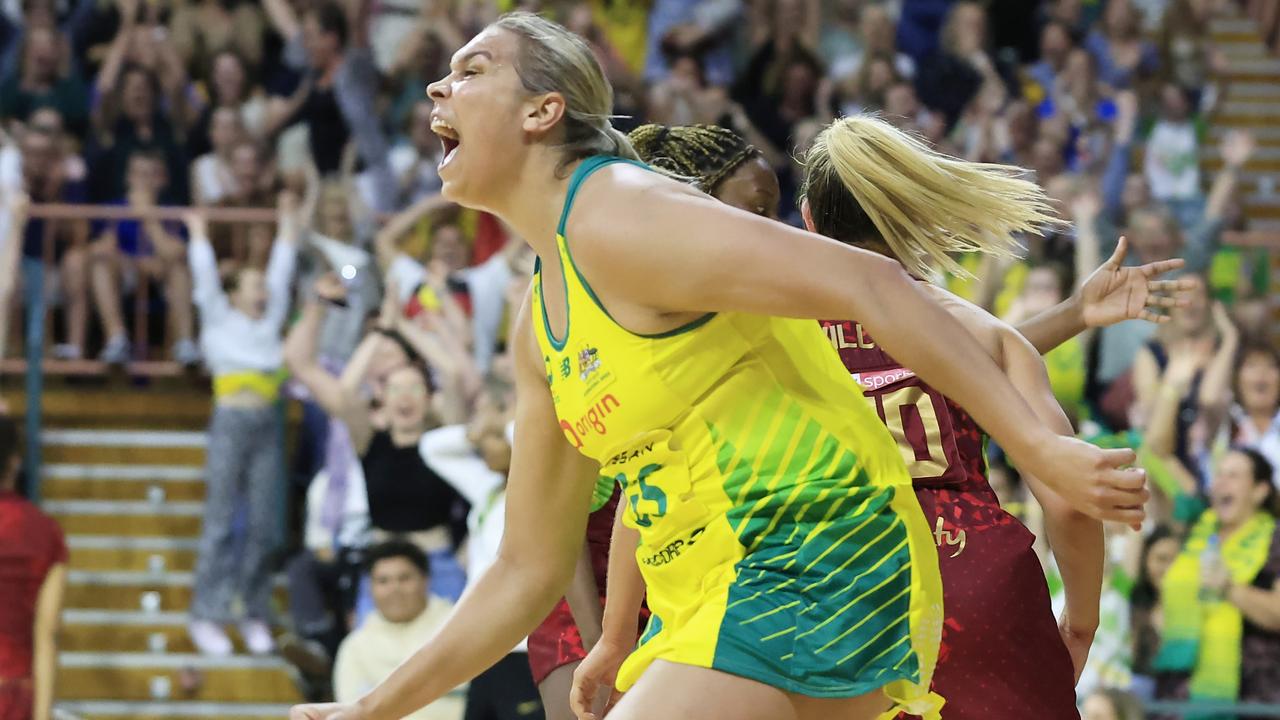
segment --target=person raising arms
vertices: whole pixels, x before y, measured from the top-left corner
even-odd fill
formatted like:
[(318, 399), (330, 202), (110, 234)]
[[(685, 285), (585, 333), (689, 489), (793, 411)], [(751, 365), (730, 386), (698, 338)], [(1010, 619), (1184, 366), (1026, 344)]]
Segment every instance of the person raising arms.
[[(895, 444), (830, 351), (815, 318), (856, 315), (889, 351), (969, 409), (1019, 464), (1101, 518), (1139, 523), (1147, 490), (1129, 450), (1102, 450), (1047, 430), (980, 346), (891, 260), (736, 210), (636, 164), (633, 148), (607, 121), (612, 93), (587, 45), (563, 28), (529, 13), (501, 17), (455, 54), (449, 76), (428, 87), (445, 152), (439, 169), (446, 198), (496, 214), (531, 243), (542, 259), (513, 341), (517, 365), (517, 422), (505, 534), (498, 558), (433, 640), (355, 705), (297, 706), (294, 719), (397, 719), (485, 669), (539, 622), (564, 590), (579, 555), (594, 481), (603, 470), (625, 485), (628, 525), (640, 528), (652, 619), (642, 648), (622, 670), (619, 685), (633, 689), (614, 711), (617, 718), (702, 718), (708, 705), (735, 719), (873, 718), (892, 704), (936, 718), (940, 701), (926, 693), (942, 625), (936, 551)], [(1041, 196), (1027, 183), (966, 211), (961, 245), (975, 245), (968, 233), (1031, 230), (1049, 219)], [(800, 597), (801, 587), (825, 584), (818, 606)], [(891, 543), (876, 553), (861, 552), (874, 539)]]

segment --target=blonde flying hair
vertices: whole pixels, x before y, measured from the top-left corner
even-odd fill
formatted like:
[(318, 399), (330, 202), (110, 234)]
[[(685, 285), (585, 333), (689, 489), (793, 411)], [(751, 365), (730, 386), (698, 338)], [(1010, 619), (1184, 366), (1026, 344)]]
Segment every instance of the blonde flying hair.
[(492, 25), (515, 34), (521, 40), (514, 66), (525, 90), (531, 94), (558, 93), (565, 98), (565, 110), (562, 122), (564, 137), (560, 146), (566, 156), (562, 166), (593, 155), (616, 155), (636, 160), (640, 159), (625, 134), (612, 127), (613, 90), (590, 47), (578, 36), (559, 24), (529, 12), (509, 12), (498, 18)]
[(968, 162), (936, 152), (912, 134), (899, 130), (881, 118), (866, 115), (838, 119), (819, 134), (806, 156), (803, 197), (807, 200), (817, 233), (853, 245), (883, 243), (913, 276), (930, 277), (935, 266), (957, 275), (967, 274), (952, 257), (953, 253), (978, 252), (1008, 257), (1018, 255), (1021, 248), (1013, 236), (1017, 233), (1041, 233), (1042, 227), (1061, 225), (1041, 188), (1023, 177), (1027, 172), (1014, 166)]

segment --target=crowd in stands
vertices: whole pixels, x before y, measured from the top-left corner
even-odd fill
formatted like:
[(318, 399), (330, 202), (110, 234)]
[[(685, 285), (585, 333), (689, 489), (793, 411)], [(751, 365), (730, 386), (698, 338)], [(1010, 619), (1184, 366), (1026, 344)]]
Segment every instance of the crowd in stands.
[[(616, 126), (707, 123), (731, 128), (750, 142), (780, 177), (780, 221), (798, 224), (798, 159), (821, 127), (840, 115), (874, 111), (958, 157), (1025, 166), (1046, 190), (1065, 224), (1027, 238), (1023, 258), (961, 257), (968, 275), (943, 278), (952, 290), (1014, 323), (1060, 302), (1127, 237), (1129, 265), (1182, 256), (1196, 289), (1165, 325), (1133, 320), (1077, 338), (1046, 356), (1056, 395), (1083, 437), (1099, 444), (1137, 446), (1154, 490), (1143, 532), (1111, 526), (1103, 614), (1079, 694), (1088, 720), (1128, 720), (1141, 700), (1190, 698), (1280, 702), (1280, 536), (1275, 527), (1280, 461), (1280, 375), (1267, 254), (1222, 243), (1225, 232), (1246, 229), (1241, 172), (1256, 150), (1252, 136), (1214, 131), (1230, 61), (1211, 41), (1212, 18), (1242, 11), (1257, 19), (1264, 42), (1280, 45), (1278, 2), (1206, 0), (0, 0), (0, 270), (0, 350), (17, 326), (7, 316), (38, 299), (26, 290), (38, 276), (54, 317), (52, 359), (167, 360), (207, 371), (214, 381), (206, 501), (190, 633), (201, 652), (231, 654), (226, 628), (234, 621), (252, 653), (282, 652), (304, 668), (308, 695), (350, 700), (378, 681), (438, 626), (467, 583), (496, 553), (511, 449), (512, 367), (504, 342), (532, 275), (533, 253), (492, 215), (453, 206), (438, 195), (441, 145), (431, 132), (426, 84), (446, 74), (451, 53), (503, 10), (548, 12), (588, 41), (616, 89)], [(1007, 508), (1038, 530), (1036, 503), (993, 446), (990, 475)], [(132, 211), (125, 216), (25, 220), (21, 195), (35, 203), (91, 204)], [(465, 703), (452, 697), (414, 717), (452, 718), (493, 698), (478, 680)], [(285, 448), (278, 401), (300, 405), (298, 442)], [(273, 508), (287, 497), (302, 505), (300, 527), (283, 529)], [(289, 607), (271, 607), (270, 577), (281, 570), (290, 578)], [(267, 209), (242, 221), (206, 221), (205, 208)], [(1042, 555), (1053, 596), (1062, 601), (1052, 557)], [(295, 548), (282, 567), (273, 548)], [(193, 208), (181, 222), (168, 207)], [(524, 660), (516, 647), (505, 673)]]

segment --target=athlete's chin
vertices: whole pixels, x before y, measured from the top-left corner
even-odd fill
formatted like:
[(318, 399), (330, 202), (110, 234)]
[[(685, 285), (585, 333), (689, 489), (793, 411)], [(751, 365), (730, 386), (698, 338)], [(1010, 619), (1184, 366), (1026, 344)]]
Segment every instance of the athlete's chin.
[(446, 178), (442, 175), (441, 195), (444, 199), (464, 207), (477, 207), (478, 199), (474, 197), (474, 193), (468, 192), (470, 185), (459, 178)]
[(497, 183), (496, 179), (478, 177), (473, 173), (461, 174), (456, 168), (449, 172), (440, 174), (442, 184), (441, 189), (441, 194), (443, 198), (458, 205), (472, 209), (489, 210)]

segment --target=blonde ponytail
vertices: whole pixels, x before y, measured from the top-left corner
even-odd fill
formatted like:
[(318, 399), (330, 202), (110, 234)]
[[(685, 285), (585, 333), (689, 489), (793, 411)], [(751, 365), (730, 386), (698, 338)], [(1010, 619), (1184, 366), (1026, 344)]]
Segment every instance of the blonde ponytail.
[(967, 162), (935, 152), (917, 138), (874, 116), (859, 116), (839, 119), (821, 132), (807, 154), (804, 194), (819, 233), (850, 244), (881, 239), (910, 273), (923, 277), (931, 275), (931, 265), (962, 276), (965, 272), (950, 255), (954, 253), (978, 252), (1001, 256), (1016, 256), (1020, 248), (1013, 235), (1022, 232), (1041, 234), (1042, 227), (1060, 225), (1041, 187), (1021, 177), (1026, 171), (1013, 166)]

